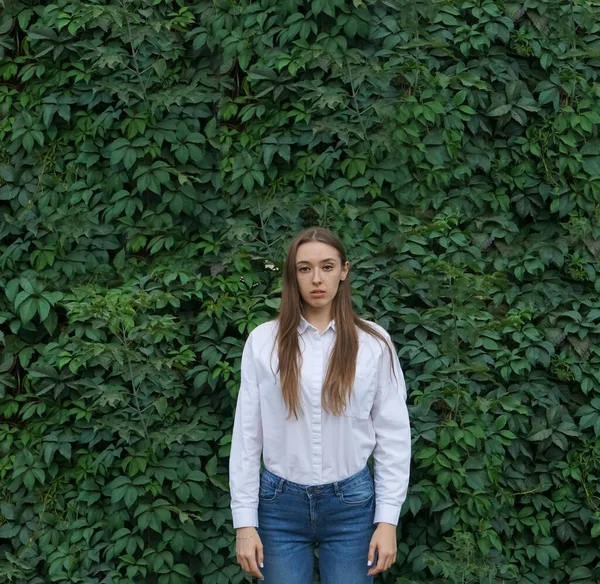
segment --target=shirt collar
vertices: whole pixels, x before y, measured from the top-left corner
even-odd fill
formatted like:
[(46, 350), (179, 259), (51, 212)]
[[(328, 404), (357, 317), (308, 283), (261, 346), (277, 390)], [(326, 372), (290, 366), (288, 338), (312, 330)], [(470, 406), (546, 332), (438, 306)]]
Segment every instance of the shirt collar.
[[(303, 334), (308, 327), (312, 327), (314, 330), (318, 330), (314, 326), (309, 323), (304, 317), (305, 316), (300, 315), (300, 322), (297, 329), (299, 334)], [(326, 328), (323, 332), (324, 334), (330, 327), (335, 331), (336, 329), (335, 322), (336, 321), (332, 319)]]

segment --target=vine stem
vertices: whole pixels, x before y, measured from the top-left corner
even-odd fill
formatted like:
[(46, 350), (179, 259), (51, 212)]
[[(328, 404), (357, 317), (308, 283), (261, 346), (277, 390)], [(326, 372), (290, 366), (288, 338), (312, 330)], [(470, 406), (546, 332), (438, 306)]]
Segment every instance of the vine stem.
[[(149, 439), (148, 429), (145, 418), (143, 414), (143, 411), (140, 406), (138, 393), (136, 385), (134, 379), (130, 356), (128, 354), (127, 358), (131, 385), (133, 391), (133, 395), (135, 404), (135, 409), (131, 406), (138, 414), (140, 420), (142, 424), (144, 431), (144, 438)], [(129, 344), (127, 341), (126, 333), (123, 327), (123, 323), (121, 322), (122, 337), (121, 340), (122, 344), (128, 349)]]
[(149, 435), (147, 425), (144, 416), (140, 407), (138, 394), (136, 386), (133, 380), (133, 376), (130, 357), (128, 357), (128, 363), (131, 381), (134, 397), (136, 408), (137, 411), (144, 430), (145, 439), (149, 439)]
[[(454, 280), (452, 274), (449, 274), (450, 285), (451, 305), (453, 319), (454, 329), (455, 355), (454, 354), (455, 360), (456, 369), (455, 376), (455, 382), (458, 389), (459, 386), (459, 369), (458, 367), (460, 363), (459, 350), (459, 345), (456, 310), (455, 303), (455, 291)], [(455, 417), (458, 413), (458, 397), (457, 399), (455, 407), (454, 412)]]
[(137, 58), (137, 52), (134, 46), (129, 16), (127, 10), (127, 6), (122, 2), (119, 3), (125, 12), (125, 17), (129, 39), (129, 43), (131, 48), (132, 54), (132, 58), (134, 66), (134, 69), (137, 75), (141, 90), (143, 100), (147, 102), (148, 100), (146, 90), (146, 85), (143, 81), (141, 73), (139, 68), (139, 64)]
[(349, 62), (347, 61), (347, 65), (350, 82), (352, 89), (352, 98), (354, 105), (355, 109), (349, 108), (350, 110), (355, 112), (358, 116), (360, 125), (363, 133), (363, 137), (371, 147), (371, 143), (360, 111), (358, 106), (356, 89), (354, 86), (354, 82)]
[(267, 247), (269, 253), (269, 257), (271, 257), (271, 246), (268, 240), (266, 233), (266, 227), (263, 216), (263, 211), (260, 199), (257, 200), (259, 211), (259, 216), (261, 224), (261, 234), (265, 244)]

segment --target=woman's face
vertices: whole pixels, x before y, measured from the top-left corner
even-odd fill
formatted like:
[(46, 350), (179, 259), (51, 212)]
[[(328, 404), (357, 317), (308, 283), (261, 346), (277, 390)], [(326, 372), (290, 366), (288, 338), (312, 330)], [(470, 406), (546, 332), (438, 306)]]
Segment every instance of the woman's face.
[(320, 242), (307, 242), (298, 247), (296, 257), (296, 276), (301, 296), (305, 304), (319, 311), (328, 309), (337, 293), (340, 282), (346, 278), (349, 270), (349, 262), (343, 265), (336, 249), (330, 245)]

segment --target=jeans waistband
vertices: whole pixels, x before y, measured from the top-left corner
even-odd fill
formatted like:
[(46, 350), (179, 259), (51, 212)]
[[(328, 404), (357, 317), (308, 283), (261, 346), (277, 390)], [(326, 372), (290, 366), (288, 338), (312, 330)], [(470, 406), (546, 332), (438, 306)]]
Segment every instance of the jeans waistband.
[(340, 491), (367, 481), (372, 481), (372, 477), (367, 464), (363, 469), (357, 473), (344, 479), (330, 483), (317, 485), (311, 485), (296, 483), (283, 478), (271, 472), (265, 467), (262, 472), (263, 480), (267, 481), (277, 488), (280, 493), (285, 486), (286, 491), (304, 493), (328, 493), (338, 494)]

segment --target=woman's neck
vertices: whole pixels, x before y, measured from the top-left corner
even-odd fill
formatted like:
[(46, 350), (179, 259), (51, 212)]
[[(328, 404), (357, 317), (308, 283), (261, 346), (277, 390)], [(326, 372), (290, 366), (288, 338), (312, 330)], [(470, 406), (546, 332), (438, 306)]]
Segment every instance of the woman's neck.
[(330, 311), (321, 311), (313, 312), (304, 310), (306, 311), (303, 314), (304, 318), (313, 326), (319, 330), (319, 332), (323, 332), (331, 321), (332, 320), (332, 316)]

